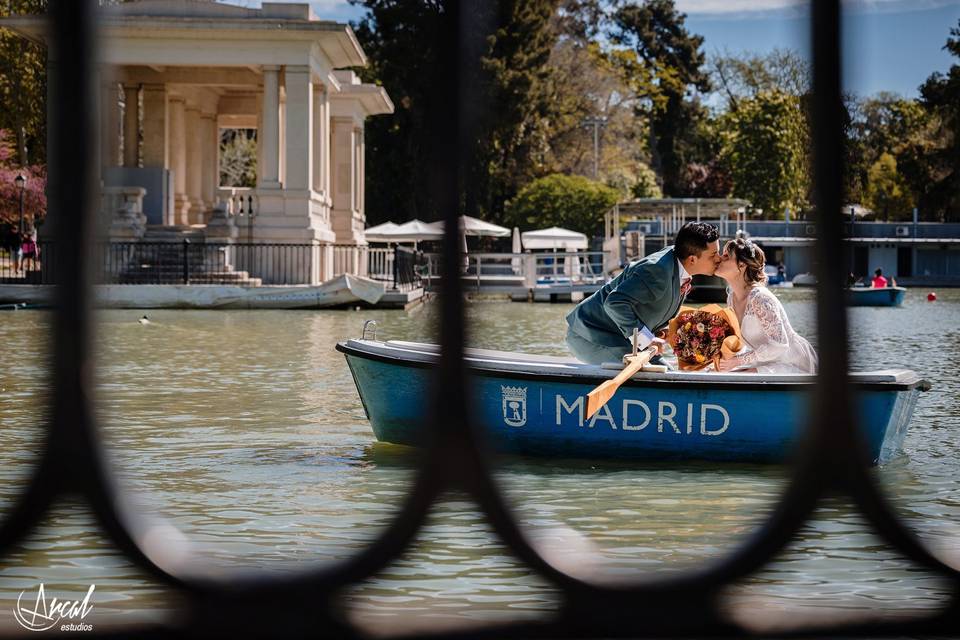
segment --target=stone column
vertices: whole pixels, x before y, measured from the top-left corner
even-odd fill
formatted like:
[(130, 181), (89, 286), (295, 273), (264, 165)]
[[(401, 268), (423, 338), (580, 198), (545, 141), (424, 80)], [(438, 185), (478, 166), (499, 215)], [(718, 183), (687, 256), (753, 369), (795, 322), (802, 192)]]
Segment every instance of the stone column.
[(169, 120), (166, 87), (162, 85), (143, 85), (143, 92), (143, 146), (142, 151), (144, 167), (158, 167), (165, 168), (169, 165), (168, 156)]
[(313, 124), (313, 89), (310, 70), (308, 66), (287, 66), (285, 72), (286, 103), (285, 132), (285, 178), (284, 187), (289, 190), (309, 191), (314, 172), (312, 167), (314, 135)]
[(278, 160), (278, 173), (280, 184), (286, 186), (286, 116), (286, 104), (282, 91), (281, 96), (278, 115), (279, 129)]
[(331, 158), (332, 180), (331, 194), (333, 201), (333, 208), (339, 212), (350, 212), (353, 208), (353, 175), (354, 159), (353, 122), (351, 118), (336, 117), (331, 119), (332, 131), (332, 149)]
[(200, 126), (200, 113), (199, 108), (191, 106), (185, 109), (186, 172), (186, 193), (190, 201), (190, 207), (188, 218), (190, 224), (202, 223), (203, 211), (202, 186), (203, 159), (202, 148), (204, 141)]
[(135, 85), (123, 85), (125, 103), (123, 135), (123, 167), (139, 167), (139, 87)]
[(262, 105), (262, 126), (258, 142), (258, 150), (263, 154), (263, 170), (259, 178), (259, 187), (268, 188), (279, 188), (279, 136), (280, 132), (279, 111), (279, 81), (278, 77), (279, 67), (275, 66), (263, 66), (263, 73), (264, 87)]
[(106, 167), (116, 167), (121, 165), (120, 144), (119, 93), (119, 85), (115, 82), (108, 82), (102, 85), (100, 106), (101, 138), (100, 146), (101, 156), (101, 166)]
[(339, 244), (358, 244), (363, 242), (362, 224), (358, 210), (360, 199), (359, 191), (362, 187), (359, 182), (362, 169), (360, 128), (355, 117), (338, 116), (331, 118), (332, 140), (331, 166), (333, 171), (331, 188), (332, 204), (330, 223)]
[(219, 136), (216, 113), (201, 113), (201, 120), (202, 170), (202, 198), (204, 202), (205, 209), (212, 210), (216, 201), (216, 192), (219, 180)]
[(169, 102), (170, 126), (170, 135), (169, 140), (171, 168), (174, 174), (174, 217), (173, 224), (184, 225), (189, 224), (188, 213), (190, 204), (186, 189), (186, 165), (185, 116), (185, 100), (180, 97), (170, 97)]
[(319, 193), (323, 193), (325, 198), (329, 195), (325, 177), (329, 174), (329, 147), (328, 143), (329, 137), (328, 99), (326, 87), (315, 83), (313, 90), (313, 169), (312, 186), (313, 190)]
[(355, 178), (356, 196), (356, 205), (355, 209), (361, 218), (364, 212), (365, 200), (365, 148), (364, 131), (362, 127), (358, 127), (355, 131), (356, 142), (357, 169)]

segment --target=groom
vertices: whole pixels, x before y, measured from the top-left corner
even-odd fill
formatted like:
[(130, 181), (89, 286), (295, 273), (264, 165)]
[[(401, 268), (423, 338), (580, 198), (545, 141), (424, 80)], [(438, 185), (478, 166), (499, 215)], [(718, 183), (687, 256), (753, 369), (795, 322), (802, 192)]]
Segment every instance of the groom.
[(566, 340), (570, 351), (580, 360), (587, 363), (621, 362), (623, 355), (632, 350), (631, 340), (634, 329), (639, 329), (640, 337), (638, 348), (643, 349), (653, 343), (660, 352), (664, 342), (653, 334), (665, 327), (676, 314), (683, 299), (690, 289), (692, 275), (713, 275), (721, 261), (718, 228), (706, 223), (689, 222), (680, 229), (673, 245), (629, 265), (615, 278), (579, 304), (567, 316), (568, 329)]

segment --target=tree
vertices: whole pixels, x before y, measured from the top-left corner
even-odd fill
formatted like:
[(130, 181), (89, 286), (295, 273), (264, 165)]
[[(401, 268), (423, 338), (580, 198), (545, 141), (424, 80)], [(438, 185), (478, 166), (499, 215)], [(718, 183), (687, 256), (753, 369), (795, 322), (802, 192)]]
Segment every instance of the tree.
[(756, 97), (740, 101), (738, 110), (729, 112), (720, 119), (721, 160), (729, 170), (733, 181), (733, 196), (747, 199), (770, 215), (778, 216), (787, 206), (794, 212), (806, 206), (809, 187), (808, 158), (809, 136), (800, 99), (782, 92), (760, 92)]
[(479, 118), (476, 153), (470, 176), (465, 185), (465, 212), (471, 215), (486, 215), (496, 221), (502, 218), (506, 201), (513, 197), (524, 184), (547, 172), (547, 142), (556, 104), (548, 62), (557, 37), (550, 23), (558, 0), (503, 0), (498, 3), (483, 4), (480, 13), (496, 8), (497, 12), (486, 19), (496, 27), (488, 40), (489, 48), (482, 57), (477, 80), (481, 88), (476, 94), (488, 97), (488, 103), (478, 106)]
[(684, 26), (686, 15), (677, 12), (673, 0), (647, 0), (640, 4), (623, 4), (613, 12), (610, 37), (614, 44), (626, 48), (633, 55), (627, 56), (623, 50), (610, 52), (611, 58), (630, 81), (639, 95), (647, 97), (641, 110), (650, 120), (650, 147), (654, 166), (663, 177), (663, 191), (672, 196), (683, 195), (683, 174), (688, 162), (698, 160), (697, 122), (706, 116), (706, 111), (696, 99), (697, 92), (707, 91), (710, 86), (708, 77), (703, 69), (704, 56), (700, 49), (704, 38), (689, 33)]
[(892, 154), (884, 152), (869, 168), (865, 204), (884, 220), (895, 219), (909, 219), (914, 203), (909, 190), (906, 186), (902, 177), (897, 171), (897, 162)]
[[(954, 221), (960, 220), (960, 64), (953, 64), (946, 75), (937, 72), (933, 73), (920, 88), (921, 100), (924, 107), (939, 121), (936, 134), (937, 146), (926, 156), (932, 170), (930, 186), (921, 197), (919, 204), (922, 211), (934, 213), (943, 219)], [(960, 57), (960, 20), (958, 26), (950, 30), (950, 35), (944, 48), (955, 56)]]
[(644, 164), (638, 167), (637, 179), (631, 189), (631, 195), (636, 198), (662, 198), (663, 194), (657, 181), (657, 177), (654, 171)]
[(256, 172), (257, 162), (257, 141), (255, 129), (223, 129), (220, 135), (220, 169), (219, 184), (226, 187), (255, 187), (257, 176)]
[[(499, 219), (505, 202), (527, 181), (546, 172), (548, 128), (553, 116), (554, 103), (547, 64), (556, 36), (549, 24), (558, 0), (513, 1), (474, 5), (470, 20), (487, 35), (476, 73), (467, 80), (475, 94), (485, 97), (486, 103), (468, 104), (464, 113), (476, 118), (475, 155), (469, 159), (468, 176), (460, 188), (464, 212)], [(441, 102), (433, 72), (438, 62), (433, 48), (443, 24), (444, 3), (439, 0), (408, 2), (400, 0), (354, 0), (369, 11), (356, 26), (356, 34), (371, 63), (361, 74), (366, 81), (382, 83), (398, 107), (393, 115), (374, 119), (367, 125), (366, 142), (370, 160), (367, 165), (367, 211), (370, 222), (418, 217), (429, 220), (441, 215), (427, 186), (425, 170), (430, 127), (428, 104)]]
[(394, 101), (396, 109), (394, 114), (370, 119), (366, 124), (365, 140), (369, 161), (366, 166), (366, 212), (368, 221), (373, 224), (392, 219), (399, 221), (417, 218), (433, 220), (437, 214), (424, 172), (427, 166), (427, 150), (424, 146), (430, 124), (426, 118), (426, 111), (434, 81), (435, 56), (433, 50), (441, 24), (442, 3), (438, 0), (410, 3), (393, 0), (365, 0), (359, 3), (368, 10), (362, 21), (354, 25), (357, 37), (368, 57), (369, 66), (359, 71), (365, 81), (381, 84)]
[[(44, 162), (46, 150), (46, 49), (41, 45), (28, 41), (18, 34), (0, 29), (0, 128), (12, 132), (15, 140), (16, 162), (20, 167)], [(41, 14), (46, 12), (46, 0), (7, 0), (8, 14)]]
[(882, 92), (870, 98), (851, 102), (850, 108), (852, 119), (848, 140), (852, 156), (848, 163), (848, 172), (861, 186), (869, 183), (869, 171), (879, 160), (883, 154), (891, 155), (903, 180), (903, 187), (914, 200), (922, 198), (934, 181), (931, 171), (932, 166), (927, 157), (938, 144), (935, 135), (934, 119), (918, 101), (907, 99), (892, 93)]
[(15, 137), (8, 131), (0, 129), (0, 238), (19, 226), (19, 204), (20, 194), (15, 182), (16, 175), (23, 174), (27, 179), (24, 195), (25, 225), (38, 224), (45, 216), (47, 207), (46, 194), (46, 171), (44, 165), (19, 166), (15, 144)]
[(581, 232), (590, 237), (603, 232), (604, 215), (619, 199), (619, 194), (615, 189), (584, 177), (554, 174), (536, 180), (525, 186), (507, 205), (504, 223), (523, 228), (557, 226)]
[(760, 55), (744, 52), (736, 55), (728, 51), (718, 52), (711, 56), (708, 69), (712, 85), (725, 100), (727, 110), (736, 110), (740, 101), (754, 97), (763, 92), (777, 91), (789, 95), (800, 96), (809, 92), (811, 80), (811, 71), (809, 63), (793, 50), (776, 48), (765, 55)]

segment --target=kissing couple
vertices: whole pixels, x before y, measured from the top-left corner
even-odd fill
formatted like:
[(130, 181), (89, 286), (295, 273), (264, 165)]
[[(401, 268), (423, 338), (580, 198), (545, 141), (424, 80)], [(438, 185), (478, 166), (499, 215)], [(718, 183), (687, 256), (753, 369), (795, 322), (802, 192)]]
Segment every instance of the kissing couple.
[(809, 343), (794, 330), (780, 301), (766, 286), (764, 250), (750, 240), (740, 235), (720, 248), (718, 227), (702, 222), (688, 222), (678, 231), (674, 244), (630, 264), (616, 277), (580, 303), (567, 316), (567, 346), (576, 358), (587, 363), (620, 362), (625, 354), (632, 351), (632, 338), (635, 329), (639, 331), (639, 350), (652, 346), (661, 355), (666, 343), (659, 335), (677, 313), (691, 286), (693, 275), (715, 275), (724, 279), (728, 286), (727, 304), (735, 313), (740, 324), (744, 347), (731, 357), (719, 360), (719, 371), (747, 371), (763, 373), (816, 373), (817, 355)]

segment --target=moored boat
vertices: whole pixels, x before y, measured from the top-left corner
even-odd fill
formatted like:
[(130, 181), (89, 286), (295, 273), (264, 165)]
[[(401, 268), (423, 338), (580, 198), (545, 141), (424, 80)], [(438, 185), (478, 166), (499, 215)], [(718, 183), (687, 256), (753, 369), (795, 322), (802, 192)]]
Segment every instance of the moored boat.
[[(667, 460), (680, 459), (777, 462), (789, 457), (809, 418), (814, 375), (694, 372), (641, 372), (621, 387), (613, 398), (590, 419), (585, 419), (586, 393), (616, 374), (622, 364), (586, 365), (574, 359), (468, 348), (465, 357), (471, 376), (473, 415), (496, 449), (509, 453), (544, 456)], [(440, 357), (437, 345), (397, 341), (360, 340), (343, 341), (336, 346), (345, 356), (377, 440), (415, 446), (422, 443), (424, 418), (432, 370)], [(930, 386), (909, 369), (851, 374), (872, 462), (887, 460), (900, 450), (919, 392)]]
[(851, 287), (846, 289), (847, 294), (847, 304), (850, 306), (879, 306), (888, 307), (901, 306), (904, 301), (906, 289), (901, 287), (885, 287), (881, 288), (865, 287)]

